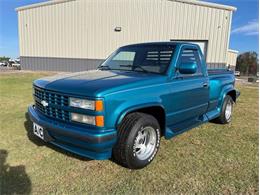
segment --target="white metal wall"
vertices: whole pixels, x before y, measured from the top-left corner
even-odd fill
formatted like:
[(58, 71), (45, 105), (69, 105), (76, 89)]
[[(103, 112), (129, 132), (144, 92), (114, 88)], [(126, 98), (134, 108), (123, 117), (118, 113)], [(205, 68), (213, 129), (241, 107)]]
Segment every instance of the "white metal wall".
[[(25, 9), (18, 10), (19, 28), (20, 56), (45, 57), (105, 59), (113, 50), (120, 46), (132, 43), (151, 41), (168, 41), (172, 39), (189, 40), (208, 40), (207, 51), (207, 63), (227, 63), (226, 58), (229, 40), (232, 11), (227, 9), (222, 9), (192, 4), (184, 2), (165, 0), (76, 0), (54, 4)], [(115, 27), (122, 27), (122, 32), (117, 32), (113, 31)]]
[(230, 50), (228, 50), (227, 57), (227, 65), (230, 65), (232, 69), (235, 69), (236, 64), (237, 60), (238, 51)]

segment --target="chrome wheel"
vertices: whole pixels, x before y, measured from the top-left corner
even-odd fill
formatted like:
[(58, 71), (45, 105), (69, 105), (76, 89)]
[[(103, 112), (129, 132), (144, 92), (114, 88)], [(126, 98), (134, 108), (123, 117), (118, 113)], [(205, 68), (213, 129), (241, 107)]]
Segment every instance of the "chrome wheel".
[(134, 153), (139, 160), (145, 160), (149, 158), (153, 153), (156, 147), (156, 130), (153, 128), (149, 126), (144, 128), (139, 131), (134, 143)]
[(231, 118), (232, 112), (232, 102), (230, 101), (228, 101), (227, 105), (226, 103), (225, 116), (226, 120), (229, 120)]

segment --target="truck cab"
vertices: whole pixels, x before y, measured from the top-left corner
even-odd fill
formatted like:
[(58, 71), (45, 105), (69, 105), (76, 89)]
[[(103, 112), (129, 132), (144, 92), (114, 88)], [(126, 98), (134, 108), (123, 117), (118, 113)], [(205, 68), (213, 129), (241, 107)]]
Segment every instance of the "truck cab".
[(138, 169), (147, 166), (157, 154), (162, 136), (169, 139), (183, 132), (206, 122), (213, 120), (223, 124), (231, 122), (233, 106), (240, 94), (235, 88), (235, 78), (232, 71), (221, 69), (214, 69), (208, 70), (204, 57), (198, 45), (184, 42), (156, 42), (129, 45), (121, 47), (113, 53), (95, 70), (48, 77), (36, 80), (33, 84), (35, 104), (28, 107), (28, 112), (33, 123), (35, 135), (44, 140), (64, 149), (83, 156), (94, 159), (103, 159), (114, 158), (119, 164), (132, 169)]

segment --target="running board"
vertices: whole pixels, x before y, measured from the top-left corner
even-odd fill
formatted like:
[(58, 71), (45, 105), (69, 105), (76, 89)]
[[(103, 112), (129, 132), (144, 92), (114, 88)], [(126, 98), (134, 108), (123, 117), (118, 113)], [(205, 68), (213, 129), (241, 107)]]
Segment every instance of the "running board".
[(185, 132), (204, 123), (208, 121), (208, 119), (206, 115), (202, 115), (199, 119), (193, 120), (187, 120), (187, 122), (175, 125), (170, 127), (166, 127), (165, 133), (165, 137), (166, 139), (170, 139), (175, 136)]
[(218, 108), (215, 109), (207, 113), (206, 112), (206, 116), (207, 116), (209, 121), (214, 119), (218, 117), (220, 114), (220, 109)]

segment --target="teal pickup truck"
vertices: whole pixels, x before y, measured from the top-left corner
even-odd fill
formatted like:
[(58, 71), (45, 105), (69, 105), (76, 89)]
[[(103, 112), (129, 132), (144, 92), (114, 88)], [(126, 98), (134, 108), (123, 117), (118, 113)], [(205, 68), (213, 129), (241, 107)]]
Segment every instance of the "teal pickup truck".
[(197, 45), (183, 42), (155, 42), (129, 45), (121, 47), (99, 66), (97, 70), (47, 77), (36, 80), (33, 84), (34, 105), (29, 106), (28, 112), (33, 124), (33, 133), (40, 138), (68, 151), (93, 159), (107, 159), (112, 158), (120, 164), (131, 169), (139, 169), (148, 165), (154, 158), (158, 151), (161, 137), (169, 139), (187, 130), (209, 121), (213, 120), (223, 124), (230, 123), (234, 104), (240, 94), (234, 87), (236, 81), (232, 71), (221, 69), (214, 69), (208, 70), (204, 58), (200, 49)]

